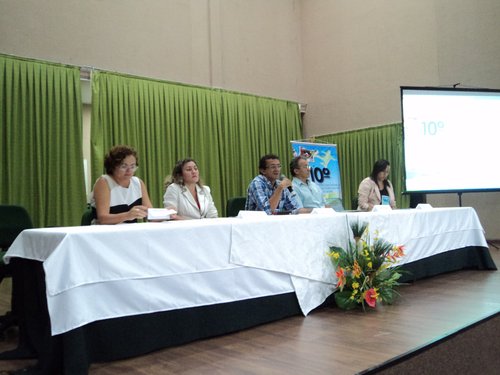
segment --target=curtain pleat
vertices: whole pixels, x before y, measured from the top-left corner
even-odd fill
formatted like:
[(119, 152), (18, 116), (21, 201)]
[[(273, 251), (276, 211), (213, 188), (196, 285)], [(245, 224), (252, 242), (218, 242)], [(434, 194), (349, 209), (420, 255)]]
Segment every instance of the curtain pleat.
[(404, 194), (402, 190), (404, 186), (404, 163), (403, 159), (402, 124), (390, 124), (382, 126), (316, 137), (316, 140), (325, 143), (337, 144), (339, 163), (340, 168), (343, 197), (346, 207), (351, 207), (351, 201), (357, 194), (359, 183), (370, 174), (374, 163), (380, 159), (385, 159), (389, 161), (391, 165), (391, 172), (389, 178), (394, 186), (397, 204), (399, 208), (408, 208), (410, 200), (409, 196)]
[(231, 197), (245, 195), (248, 184), (258, 172), (258, 161), (265, 153), (277, 153), (280, 157), (286, 173), (291, 156), (290, 140), (302, 139), (302, 131), (299, 112), (297, 103), (213, 89), (178, 84), (104, 72), (95, 72), (92, 78), (93, 93), (91, 138), (92, 166), (92, 177), (94, 181), (103, 173), (103, 157), (110, 147), (117, 144), (127, 144), (136, 148), (139, 155), (139, 168), (136, 174), (145, 181), (153, 203), (156, 207), (162, 207), (163, 185), (164, 178), (170, 174), (177, 160), (192, 156), (198, 163), (202, 179), (210, 188), (220, 216), (224, 216), (226, 202)]
[[(249, 182), (258, 172), (258, 159), (267, 152), (280, 155), (284, 173), (288, 175), (288, 164), (291, 158), (290, 141), (303, 138), (297, 103), (221, 90), (204, 88), (96, 71), (92, 79), (93, 104), (92, 109), (91, 147), (92, 161), (91, 169), (93, 181), (103, 173), (103, 158), (109, 147), (118, 144), (128, 144), (138, 149), (140, 167), (137, 173), (147, 184), (154, 206), (162, 207), (163, 180), (171, 171), (177, 160), (192, 156), (198, 162), (202, 178), (211, 188), (219, 213), (223, 216), (227, 199), (245, 194)], [(0, 119), (1, 123), (0, 156), (0, 199), (3, 204), (20, 204), (28, 209), (36, 226), (78, 225), (85, 202), (82, 143), (81, 97), (79, 69), (60, 65), (4, 56), (0, 56)], [(317, 137), (317, 141), (337, 144), (338, 148), (344, 202), (350, 202), (356, 195), (359, 182), (369, 174), (375, 161), (383, 157), (391, 162), (391, 180), (394, 184), (398, 206), (402, 208), (409, 206), (409, 196), (402, 194), (403, 180), (402, 124), (392, 124), (383, 126)]]
[(82, 107), (79, 69), (60, 65), (4, 56), (0, 56), (0, 119), (1, 123), (0, 136), (0, 200), (2, 204), (15, 204), (24, 206), (30, 214), (36, 227), (71, 225), (78, 225), (86, 202), (84, 180), (82, 142)]

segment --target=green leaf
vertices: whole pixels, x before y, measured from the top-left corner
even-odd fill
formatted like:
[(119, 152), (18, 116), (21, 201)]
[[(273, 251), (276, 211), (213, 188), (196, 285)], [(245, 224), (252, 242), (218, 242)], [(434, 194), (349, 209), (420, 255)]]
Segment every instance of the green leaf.
[(376, 256), (380, 256), (385, 257), (386, 253), (387, 254), (392, 250), (393, 246), (392, 244), (382, 239), (377, 239), (379, 240), (376, 240), (373, 246), (373, 250), (376, 255)]
[(392, 304), (395, 298), (398, 294), (391, 288), (386, 288), (388, 289), (383, 289), (378, 292), (380, 297), (382, 301), (383, 302), (387, 304)]
[(352, 293), (351, 291), (345, 291), (339, 292), (339, 291), (335, 293), (335, 301), (338, 307), (347, 310), (353, 309), (357, 307), (358, 303), (350, 298)]
[(354, 237), (361, 237), (365, 231), (368, 225), (368, 223), (366, 222), (354, 221), (350, 223), (351, 229), (353, 233)]
[(340, 247), (336, 246), (330, 246), (330, 252), (334, 252), (343, 253), (344, 251), (344, 249)]

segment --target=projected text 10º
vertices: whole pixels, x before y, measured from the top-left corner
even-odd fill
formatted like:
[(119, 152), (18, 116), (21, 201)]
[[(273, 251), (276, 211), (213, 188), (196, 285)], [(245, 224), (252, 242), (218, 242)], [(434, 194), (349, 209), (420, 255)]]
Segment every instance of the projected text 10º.
[(424, 136), (430, 135), (432, 136), (437, 134), (439, 130), (443, 129), (444, 127), (444, 122), (442, 121), (424, 121), (421, 123), (423, 126), (423, 130)]

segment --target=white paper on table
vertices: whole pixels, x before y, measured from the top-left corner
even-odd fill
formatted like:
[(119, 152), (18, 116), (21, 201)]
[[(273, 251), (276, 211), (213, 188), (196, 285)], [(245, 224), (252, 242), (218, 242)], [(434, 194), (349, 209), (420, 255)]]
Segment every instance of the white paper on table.
[(237, 218), (241, 218), (246, 219), (244, 218), (266, 217), (268, 216), (265, 211), (254, 211), (240, 210), (237, 216)]
[(147, 219), (150, 220), (169, 220), (171, 215), (173, 215), (177, 213), (175, 210), (163, 208), (148, 208), (148, 215)]
[(392, 209), (390, 205), (375, 205), (372, 210), (372, 212), (382, 212), (391, 211)]
[(416, 206), (416, 209), (428, 210), (433, 209), (432, 205), (428, 204), (420, 203)]
[(336, 213), (336, 212), (333, 208), (329, 207), (324, 207), (322, 208), (314, 208), (311, 212), (311, 214), (332, 215), (335, 215)]

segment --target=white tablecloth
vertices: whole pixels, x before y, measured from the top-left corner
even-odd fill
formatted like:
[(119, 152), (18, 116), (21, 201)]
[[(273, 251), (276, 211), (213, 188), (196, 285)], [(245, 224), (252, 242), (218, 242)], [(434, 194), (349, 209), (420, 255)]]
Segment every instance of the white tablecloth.
[(396, 210), (385, 212), (355, 212), (347, 213), (349, 221), (367, 222), (373, 237), (377, 231), (379, 237), (392, 243), (405, 246), (405, 256), (397, 263), (401, 265), (444, 252), (470, 246), (477, 246), (488, 247), (484, 234), (484, 231), (475, 210), (469, 207), (458, 207), (456, 208), (435, 208), (427, 210), (408, 209)]
[(336, 214), (332, 215), (298, 215), (271, 217), (266, 217), (267, 220), (255, 219), (242, 220), (232, 225), (232, 245), (230, 262), (234, 264), (285, 273), (290, 275), (302, 311), (306, 315), (313, 309), (322, 303), (328, 296), (334, 292), (336, 283), (335, 271), (328, 255), (330, 245), (347, 247), (350, 233), (345, 214)]
[(23, 231), (13, 244), (4, 258), (19, 257), (41, 261), (45, 272), (47, 302), (53, 335), (65, 332), (96, 320), (228, 302), (292, 292), (294, 291), (289, 275), (234, 265), (229, 262), (231, 245), (231, 219), (212, 219), (158, 223), (34, 229)]
[(367, 220), (372, 231), (379, 230), (379, 236), (393, 242), (407, 246), (403, 264), (443, 252), (468, 246), (487, 246), (481, 225), (474, 210), (470, 208), (455, 209), (407, 210), (373, 213), (337, 213), (330, 215), (275, 216), (243, 219), (230, 218), (139, 224), (35, 229), (23, 231), (4, 257), (7, 262), (14, 256), (43, 262), (46, 279), (46, 294), (53, 335), (62, 333), (94, 321), (109, 318), (214, 304), (280, 294), (295, 291), (303, 313), (307, 313), (322, 303), (335, 289), (336, 280), (333, 267), (327, 254), (331, 245), (346, 247), (350, 236), (349, 220)]

